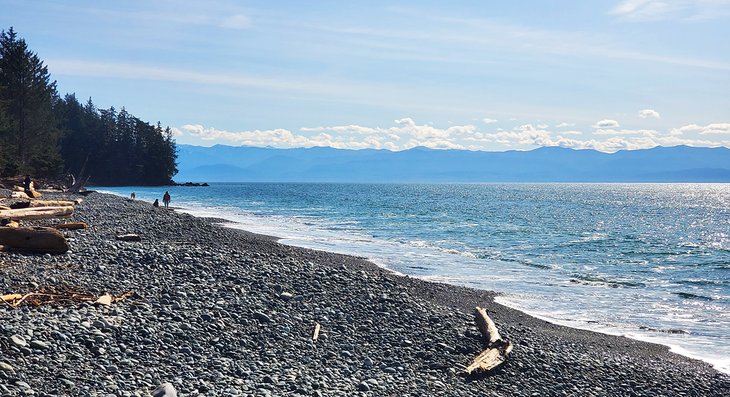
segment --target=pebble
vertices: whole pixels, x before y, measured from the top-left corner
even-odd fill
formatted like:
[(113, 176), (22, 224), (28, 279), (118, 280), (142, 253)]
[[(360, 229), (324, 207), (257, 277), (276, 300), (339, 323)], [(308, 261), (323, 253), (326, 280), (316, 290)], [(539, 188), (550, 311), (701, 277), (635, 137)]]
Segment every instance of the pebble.
[(27, 346), (27, 343), (25, 339), (21, 336), (17, 335), (12, 335), (10, 338), (11, 342), (17, 347), (21, 348)]
[(31, 348), (42, 350), (48, 349), (49, 347), (48, 343), (38, 340), (31, 340), (30, 345)]
[[(304, 396), (351, 395), (355, 394), (479, 396), (484, 395), (625, 395), (727, 396), (730, 380), (703, 364), (674, 355), (652, 345), (555, 326), (546, 327), (542, 322), (490, 302), (489, 294), (397, 277), (354, 258), (285, 246), (172, 211), (153, 209), (149, 203), (127, 201), (93, 193), (77, 209), (72, 218), (93, 225), (90, 230), (69, 232), (72, 256), (39, 256), (0, 251), (1, 270), (0, 291), (26, 291), (35, 282), (40, 288), (66, 286), (96, 294), (108, 292), (116, 296), (132, 290), (136, 295), (108, 306), (68, 302), (0, 311), (0, 396), (30, 395), (31, 389), (15, 381), (30, 382), (38, 395), (84, 395), (146, 397), (160, 384), (156, 397), (183, 395)], [(485, 377), (464, 378), (460, 371), (481, 351), (480, 334), (473, 322), (471, 302), (492, 305), (500, 332), (515, 343), (511, 358), (502, 369)], [(147, 238), (133, 245), (115, 240), (115, 236), (134, 232)], [(320, 339), (311, 341), (314, 322), (322, 324)], [(25, 345), (16, 343), (13, 336), (21, 337)]]

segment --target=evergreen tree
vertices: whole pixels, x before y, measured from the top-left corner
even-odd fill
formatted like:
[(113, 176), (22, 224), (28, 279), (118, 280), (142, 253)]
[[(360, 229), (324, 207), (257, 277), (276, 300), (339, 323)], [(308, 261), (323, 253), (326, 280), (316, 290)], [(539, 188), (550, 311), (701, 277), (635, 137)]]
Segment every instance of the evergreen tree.
[(49, 176), (56, 175), (62, 167), (62, 162), (58, 148), (60, 134), (55, 116), (54, 107), (58, 101), (55, 81), (51, 81), (47, 68), (35, 53), (30, 51), (25, 41), (17, 36), (12, 27), (7, 31), (0, 32), (0, 104), (9, 122), (9, 133), (4, 134), (2, 141), (6, 164), (11, 166), (21, 173), (32, 173), (39, 176)]
[(97, 109), (90, 98), (84, 106), (71, 93), (60, 99), (46, 68), (35, 53), (29, 51), (25, 41), (18, 38), (14, 29), (0, 32), (0, 175), (16, 175), (20, 173), (27, 173), (43, 177), (59, 176), (65, 162), (66, 170), (78, 176), (84, 166), (93, 183), (112, 185), (156, 185), (169, 184), (176, 171), (176, 148), (170, 128), (163, 130), (159, 122), (156, 127), (130, 114), (123, 106), (118, 113), (115, 108)]

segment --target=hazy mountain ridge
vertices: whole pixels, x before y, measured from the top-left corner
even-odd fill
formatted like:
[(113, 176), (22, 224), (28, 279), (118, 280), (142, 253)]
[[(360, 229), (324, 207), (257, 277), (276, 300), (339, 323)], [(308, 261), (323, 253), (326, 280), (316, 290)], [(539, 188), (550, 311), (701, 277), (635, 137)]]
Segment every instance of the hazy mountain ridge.
[(677, 146), (618, 152), (611, 154), (590, 150), (577, 150), (555, 147), (545, 147), (527, 151), (488, 152), (457, 150), (434, 150), (421, 147), (399, 152), (372, 149), (347, 150), (324, 147), (285, 149), (223, 146), (204, 147), (178, 144), (179, 158), (177, 181), (240, 182), (505, 182), (730, 182), (730, 149)]

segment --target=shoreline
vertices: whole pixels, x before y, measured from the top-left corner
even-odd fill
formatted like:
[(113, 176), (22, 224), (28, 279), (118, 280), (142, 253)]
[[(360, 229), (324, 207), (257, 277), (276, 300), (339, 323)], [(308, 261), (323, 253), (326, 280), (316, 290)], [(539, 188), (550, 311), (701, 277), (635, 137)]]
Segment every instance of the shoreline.
[[(667, 340), (657, 340), (649, 335), (645, 335), (640, 333), (628, 334), (621, 329), (605, 326), (598, 328), (576, 324), (570, 324), (570, 320), (564, 320), (552, 317), (548, 314), (543, 314), (520, 308), (518, 304), (510, 302), (504, 292), (472, 287), (465, 287), (480, 291), (485, 291), (494, 295), (493, 303), (519, 312), (554, 325), (585, 331), (592, 332), (607, 336), (622, 337), (636, 341), (658, 345), (667, 348), (669, 352), (691, 359), (701, 361), (710, 365), (717, 371), (730, 376), (730, 366), (725, 370), (718, 369), (716, 360), (707, 358), (687, 350), (680, 345)], [(288, 243), (288, 238), (258, 233), (245, 229), (246, 225), (242, 224), (231, 218), (225, 218), (226, 213), (220, 213), (221, 217), (215, 216), (203, 216), (197, 215), (202, 211), (207, 211), (207, 208), (170, 207), (171, 210), (204, 218), (221, 226), (251, 234), (289, 246), (302, 249), (320, 250), (302, 245)], [(350, 253), (340, 253), (322, 250), (333, 254), (350, 256), (364, 260), (399, 277), (411, 277), (432, 283), (456, 286), (460, 285), (438, 280), (428, 280), (396, 271), (370, 258)], [(656, 331), (660, 333), (669, 331)]]
[[(362, 258), (279, 244), (269, 237), (213, 224), (210, 220), (101, 193), (89, 196), (72, 218), (90, 223), (90, 231), (70, 233), (73, 253), (52, 258), (12, 253), (0, 253), (15, 264), (4, 268), (3, 293), (45, 285), (50, 281), (119, 294), (134, 288), (144, 299), (123, 301), (108, 309), (93, 306), (6, 310), (0, 311), (3, 334), (27, 332), (28, 322), (58, 320), (59, 333), (71, 336), (66, 340), (36, 326), (31, 337), (49, 339), (53, 345), (43, 367), (36, 366), (6, 341), (0, 341), (4, 362), (12, 359), (13, 375), (39, 390), (78, 390), (48, 376), (64, 366), (66, 379), (77, 386), (95, 384), (84, 380), (85, 368), (66, 368), (58, 357), (74, 355), (83, 362), (99, 360), (98, 349), (73, 342), (94, 330), (106, 335), (103, 372), (121, 390), (150, 390), (163, 381), (170, 381), (184, 394), (233, 395), (227, 389), (249, 395), (350, 395), (354, 394), (455, 395), (638, 395), (676, 394), (718, 396), (730, 392), (730, 378), (703, 362), (672, 353), (665, 346), (552, 324), (494, 302), (495, 293), (399, 276)], [(516, 345), (512, 355), (503, 367), (489, 376), (465, 378), (457, 373), (480, 352), (480, 342), (471, 315), (474, 305), (485, 305), (502, 333)], [(79, 327), (79, 320), (97, 318), (122, 319), (114, 328)], [(141, 243), (116, 243), (114, 234), (134, 231), (144, 237)], [(313, 344), (311, 334), (314, 322), (322, 324), (324, 338)], [(75, 263), (78, 267), (70, 273), (63, 263)]]

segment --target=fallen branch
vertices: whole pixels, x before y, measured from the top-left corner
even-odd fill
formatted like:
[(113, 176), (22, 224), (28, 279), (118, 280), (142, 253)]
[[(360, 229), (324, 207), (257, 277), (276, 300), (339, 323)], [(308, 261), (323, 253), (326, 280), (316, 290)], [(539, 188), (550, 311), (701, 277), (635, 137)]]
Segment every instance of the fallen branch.
[(320, 332), (321, 326), (318, 322), (315, 322), (315, 325), (312, 339), (314, 341), (318, 340)]
[(24, 294), (8, 294), (0, 296), (0, 300), (7, 304), (11, 307), (16, 308), (20, 305), (27, 302), (35, 306), (65, 302), (91, 302), (96, 303), (103, 298), (109, 304), (120, 301), (134, 295), (134, 291), (130, 291), (115, 297), (113, 295), (107, 294), (98, 297), (93, 294), (81, 292), (72, 289), (50, 290), (41, 289), (40, 290)]
[(475, 321), (482, 334), (485, 348), (465, 370), (465, 374), (471, 374), (475, 372), (482, 373), (488, 372), (503, 364), (506, 360), (513, 347), (510, 341), (502, 339), (495, 324), (487, 314), (486, 310), (476, 306)]

